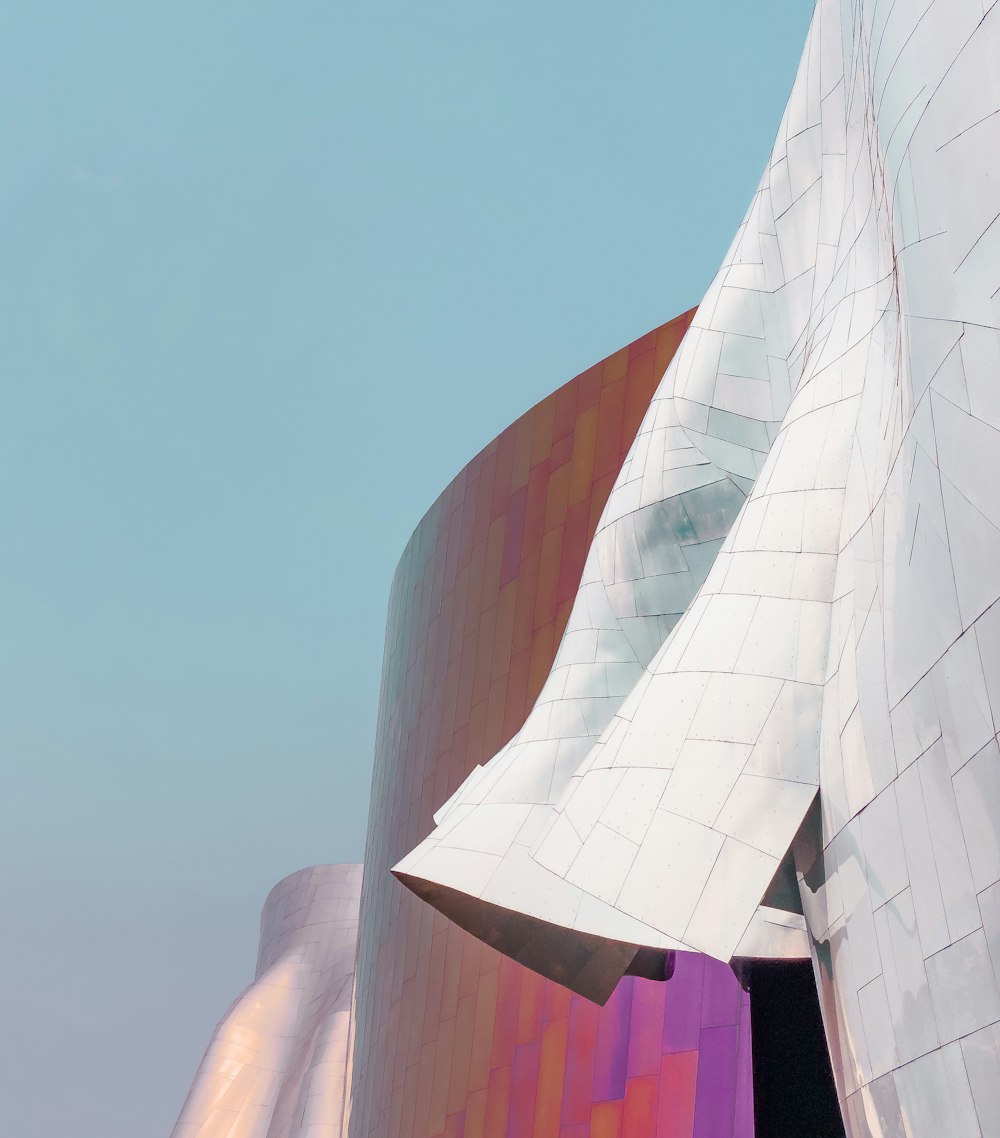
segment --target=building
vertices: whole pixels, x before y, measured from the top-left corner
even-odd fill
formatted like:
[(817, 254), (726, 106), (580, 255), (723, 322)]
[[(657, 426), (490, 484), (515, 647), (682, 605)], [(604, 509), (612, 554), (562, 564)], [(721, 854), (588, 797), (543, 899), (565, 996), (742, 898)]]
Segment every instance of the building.
[(365, 867), (357, 980), (357, 1014), (351, 1138), (639, 1138), (717, 1138), (752, 1134), (748, 1001), (727, 964), (685, 954), (668, 984), (629, 976), (603, 1008), (502, 956), (412, 897), (388, 872), (398, 858), (433, 828), (432, 813), (474, 769), (515, 735), (543, 686), (580, 583), (587, 546), (658, 380), (690, 323), (690, 312), (656, 330), (566, 384), (510, 426), (461, 472), (422, 519), (403, 554), (391, 591)]
[[(394, 867), (409, 888), (474, 933), (600, 1002), (639, 957), (687, 949), (729, 962), (812, 958), (843, 1116), (852, 1138), (1000, 1135), (1000, 757), (995, 730), (1000, 688), (1000, 242), (995, 190), (1000, 142), (1000, 10), (977, 0), (820, 0), (773, 153), (735, 241), (660, 385), (596, 530), (581, 588), (543, 695), (518, 734), (440, 807), (436, 829)], [(692, 521), (686, 502), (695, 490), (722, 535), (703, 578), (677, 560)], [(684, 613), (656, 646), (629, 630), (651, 596), (653, 610)], [(610, 691), (592, 667), (595, 642), (602, 662), (636, 678)]]
[(331, 865), (308, 868), (288, 876), (274, 887), (263, 906), (256, 978), (237, 999), (214, 1032), (171, 1138), (341, 1138), (346, 1125), (350, 1066), (350, 1026), (362, 867), (358, 865)]
[[(509, 428), (459, 475), (417, 528), (398, 571), (391, 601), (358, 947), (349, 1138), (622, 1138), (748, 1134), (769, 1095), (767, 1067), (783, 1062), (801, 1112), (761, 1138), (829, 1133), (821, 1101), (798, 1090), (829, 1061), (849, 1138), (1000, 1137), (1000, 251), (1000, 4), (974, 0), (818, 0), (802, 63), (759, 189), (702, 305), (578, 377)], [(826, 1046), (797, 1066), (780, 1032), (818, 992)], [(266, 1138), (295, 1135), (275, 1112)]]
[[(535, 701), (560, 641), (596, 524), (662, 372), (691, 322), (687, 312), (571, 380), (501, 433), (448, 486), (415, 530), (397, 569), (390, 601), (360, 929), (356, 928), (360, 867), (349, 867), (350, 914), (335, 900), (345, 867), (316, 867), (277, 885), (264, 907), (258, 977), (220, 1024), (172, 1138), (426, 1138), (630, 1138), (752, 1138), (753, 1112), (749, 998), (728, 965), (693, 953), (652, 961), (661, 979), (628, 976), (603, 1007), (501, 955), (423, 904), (393, 879), (388, 867), (433, 826), (432, 803), (457, 789), (472, 769), (514, 734)], [(326, 954), (334, 943), (345, 965), (347, 940), (358, 946), (354, 1020), (348, 1030), (345, 967), (328, 968)], [(355, 1053), (349, 1095), (343, 1073), (348, 1033)], [(316, 1049), (317, 1038), (335, 1042), (339, 1061)]]

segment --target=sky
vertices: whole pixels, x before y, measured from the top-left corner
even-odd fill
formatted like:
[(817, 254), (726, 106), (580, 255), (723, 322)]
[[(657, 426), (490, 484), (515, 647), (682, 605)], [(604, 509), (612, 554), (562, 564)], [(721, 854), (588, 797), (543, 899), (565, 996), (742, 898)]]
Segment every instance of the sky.
[(510, 0), (502, 5), (436, 0), (197, 0), (33, 0), (0, 13), (0, 594), (0, 1089), (4, 1133), (29, 1138), (167, 1138), (213, 1026), (253, 972), (260, 906), (273, 883), (306, 864), (362, 860), (387, 594), (395, 565), (413, 526), (454, 474), (508, 423), (566, 379), (699, 300), (736, 230), (762, 171), (805, 39), (809, 0), (618, 0)]

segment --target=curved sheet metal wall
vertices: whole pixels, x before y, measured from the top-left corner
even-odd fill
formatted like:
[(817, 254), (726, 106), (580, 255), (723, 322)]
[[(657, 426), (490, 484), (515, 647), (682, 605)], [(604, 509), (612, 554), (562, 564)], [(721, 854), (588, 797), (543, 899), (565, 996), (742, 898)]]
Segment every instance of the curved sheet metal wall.
[(170, 1138), (344, 1138), (350, 1077), (352, 995), (362, 867), (356, 864), (318, 865), (289, 874), (270, 891), (263, 908), (256, 975), (219, 1022), (205, 1053)]
[(501, 957), (421, 903), (390, 876), (389, 867), (432, 829), (432, 811), (452, 794), (473, 767), (493, 755), (520, 727), (547, 675), (578, 586), (586, 552), (608, 495), (654, 391), (694, 314), (689, 312), (662, 326), (570, 381), (511, 425), (461, 472), (430, 509), (409, 541), (396, 573), (390, 600), (365, 868), (358, 964), (351, 1138), (745, 1138), (753, 1133), (748, 1004), (727, 965), (684, 953), (669, 984), (627, 977), (603, 1009)]

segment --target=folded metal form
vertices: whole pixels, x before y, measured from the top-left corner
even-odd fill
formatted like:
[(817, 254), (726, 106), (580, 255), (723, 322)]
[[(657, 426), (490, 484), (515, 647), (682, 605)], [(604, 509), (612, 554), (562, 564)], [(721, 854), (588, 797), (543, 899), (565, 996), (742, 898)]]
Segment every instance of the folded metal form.
[[(365, 860), (356, 989), (351, 1138), (580, 1138), (587, 1135), (641, 1135), (660, 1138), (749, 1138), (754, 1129), (749, 1000), (728, 965), (694, 954), (679, 954), (670, 983), (628, 976), (602, 1008), (500, 955), (398, 886), (388, 869), (433, 827), (433, 811), (521, 728), (552, 665), (601, 513), (661, 376), (694, 316), (692, 310), (645, 334), (565, 383), (511, 424), (458, 472), (415, 528), (396, 570), (390, 594)], [(664, 977), (664, 960), (649, 959)]]
[(260, 945), (255, 979), (235, 1001), (214, 1032), (170, 1138), (346, 1138), (349, 1110), (352, 1006), (362, 869), (358, 864), (313, 866), (286, 877), (270, 891), (262, 912)]
[(1000, 709), (1000, 10), (987, 0), (820, 0), (772, 157), (733, 245), (662, 381), (601, 518), (551, 675), (521, 731), (438, 811), (435, 831), (395, 867), (398, 878), (457, 922), (519, 961), (601, 1003), (627, 969), (642, 971), (668, 949), (696, 950), (720, 959), (813, 956), (842, 1104), (852, 1135), (1000, 1135), (1000, 762), (994, 718)]

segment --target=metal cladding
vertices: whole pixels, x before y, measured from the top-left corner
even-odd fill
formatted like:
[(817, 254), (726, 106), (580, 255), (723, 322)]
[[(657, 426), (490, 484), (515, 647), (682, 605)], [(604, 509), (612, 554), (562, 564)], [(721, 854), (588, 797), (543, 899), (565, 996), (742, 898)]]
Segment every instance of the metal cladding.
[[(690, 322), (690, 313), (652, 332), (566, 384), (508, 428), (460, 473), (419, 524), (401, 560), (391, 592), (367, 849), (358, 964), (351, 1138), (751, 1138), (753, 1126), (748, 1000), (727, 964), (692, 954), (651, 953), (638, 962), (648, 975), (675, 972), (668, 984), (630, 975), (603, 1008), (505, 957), (425, 905), (391, 878), (389, 867), (435, 826), (431, 811), (521, 728), (549, 673), (575, 597), (594, 530), (658, 382)], [(574, 977), (574, 955), (548, 938), (558, 927), (526, 917), (519, 922), (550, 975), (569, 983)], [(478, 932), (492, 943), (489, 918), (501, 938), (512, 915), (477, 906)]]
[[(995, 723), (1000, 707), (1000, 7), (987, 0), (820, 0), (775, 147), (736, 240), (655, 393), (597, 524), (554, 661), (529, 712), (510, 734), (493, 730), (491, 749), (456, 791), (443, 776), (421, 787), (438, 809), (435, 828), (395, 865), (396, 875), (418, 895), (510, 956), (600, 1002), (634, 961), (671, 950), (701, 951), (717, 959), (813, 956), (843, 1114), (853, 1138), (1000, 1135), (1000, 762)], [(484, 680), (480, 714), (505, 720)]]
[[(359, 938), (349, 1138), (747, 1138), (753, 1131), (748, 1003), (729, 962), (812, 958), (842, 1113), (852, 1138), (1000, 1138), (1000, 74), (1000, 5), (994, 0), (818, 0), (799, 72), (766, 171), (723, 265), (700, 306), (577, 377), (508, 428), (455, 479), (414, 532), (395, 577), (390, 605)], [(335, 934), (282, 908), (255, 981), (218, 1029), (174, 1138), (341, 1138), (354, 926), (345, 914)]]
[(341, 1138), (346, 1132), (350, 1060), (351, 1009), (362, 872), (361, 865), (325, 865), (302, 870), (282, 880), (270, 893), (262, 911), (260, 945), (255, 979), (239, 997), (216, 1028), (171, 1138)]

